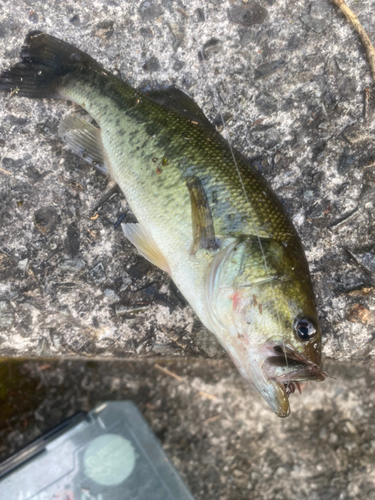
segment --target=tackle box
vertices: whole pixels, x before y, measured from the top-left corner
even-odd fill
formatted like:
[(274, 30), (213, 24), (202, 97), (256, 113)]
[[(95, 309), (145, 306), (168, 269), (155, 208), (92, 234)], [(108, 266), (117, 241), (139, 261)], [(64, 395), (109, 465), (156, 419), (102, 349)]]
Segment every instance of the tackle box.
[(77, 414), (27, 447), (0, 464), (0, 500), (194, 500), (168, 459), (140, 413), (132, 402), (106, 402), (87, 414)]

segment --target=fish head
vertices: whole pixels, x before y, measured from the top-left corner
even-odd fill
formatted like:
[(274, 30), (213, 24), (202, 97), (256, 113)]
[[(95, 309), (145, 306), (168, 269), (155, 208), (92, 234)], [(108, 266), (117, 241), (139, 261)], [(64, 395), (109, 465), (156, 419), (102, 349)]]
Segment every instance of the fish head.
[(321, 351), (321, 332), (310, 278), (303, 250), (298, 241), (294, 248), (271, 239), (252, 237), (241, 237), (228, 244), (214, 257), (206, 282), (206, 298), (210, 321), (209, 326), (215, 333), (242, 375), (263, 397), (275, 413), (282, 418), (290, 414), (289, 397), (297, 388), (300, 392), (300, 382), (312, 380), (323, 381), (326, 375), (322, 372)]

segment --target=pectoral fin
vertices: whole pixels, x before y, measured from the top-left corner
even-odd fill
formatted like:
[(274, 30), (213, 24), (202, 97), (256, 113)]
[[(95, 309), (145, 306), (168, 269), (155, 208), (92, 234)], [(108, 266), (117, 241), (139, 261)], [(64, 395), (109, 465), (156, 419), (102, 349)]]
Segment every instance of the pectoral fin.
[(191, 176), (186, 181), (190, 196), (192, 216), (193, 244), (191, 252), (194, 254), (201, 248), (210, 249), (214, 249), (217, 247), (215, 239), (214, 227), (212, 215), (206, 194), (200, 181), (197, 177)]
[(85, 119), (72, 115), (68, 115), (59, 123), (59, 135), (67, 144), (71, 150), (80, 156), (86, 161), (94, 166), (104, 174), (108, 174), (108, 161), (107, 161), (102, 142), (100, 129), (87, 122)]
[(161, 269), (171, 275), (169, 266), (165, 258), (160, 251), (148, 230), (140, 224), (136, 223), (129, 223), (127, 224), (121, 224), (122, 228), (125, 235), (136, 248), (142, 256)]

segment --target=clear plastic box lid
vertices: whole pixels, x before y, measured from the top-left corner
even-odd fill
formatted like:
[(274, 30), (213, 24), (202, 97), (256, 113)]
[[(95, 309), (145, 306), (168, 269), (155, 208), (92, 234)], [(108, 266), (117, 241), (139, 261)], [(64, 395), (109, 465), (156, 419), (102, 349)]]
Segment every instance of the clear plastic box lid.
[(168, 459), (140, 413), (132, 402), (108, 402), (87, 414), (81, 414), (74, 417), (38, 440), (0, 465), (0, 500), (194, 500)]

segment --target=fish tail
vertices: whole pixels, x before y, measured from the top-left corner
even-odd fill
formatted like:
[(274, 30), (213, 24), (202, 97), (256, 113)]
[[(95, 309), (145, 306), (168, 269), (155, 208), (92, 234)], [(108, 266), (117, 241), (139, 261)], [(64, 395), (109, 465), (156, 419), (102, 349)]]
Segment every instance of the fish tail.
[(41, 31), (32, 31), (27, 35), (20, 53), (21, 61), (8, 70), (6, 70), (0, 74), (0, 90), (25, 97), (34, 98), (62, 98), (60, 90), (64, 84), (64, 80), (72, 73), (101, 69), (100, 65), (91, 57), (71, 45)]

